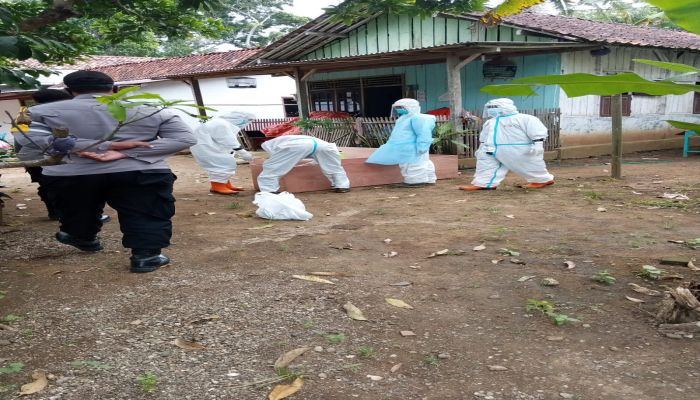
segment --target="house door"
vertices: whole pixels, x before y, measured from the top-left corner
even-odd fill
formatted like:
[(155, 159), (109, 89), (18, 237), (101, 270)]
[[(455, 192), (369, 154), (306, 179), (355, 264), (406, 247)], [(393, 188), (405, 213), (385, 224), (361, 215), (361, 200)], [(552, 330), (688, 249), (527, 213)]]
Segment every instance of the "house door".
[(402, 86), (388, 86), (386, 87), (364, 87), (364, 108), (363, 113), (365, 117), (389, 117), (392, 104), (402, 98)]

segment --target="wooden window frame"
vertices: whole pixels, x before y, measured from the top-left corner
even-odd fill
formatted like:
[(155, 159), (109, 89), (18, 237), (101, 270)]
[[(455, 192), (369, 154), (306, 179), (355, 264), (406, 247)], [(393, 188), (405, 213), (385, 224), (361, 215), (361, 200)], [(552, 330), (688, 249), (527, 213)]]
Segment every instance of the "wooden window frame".
[[(612, 96), (600, 96), (600, 104), (599, 117), (611, 117), (611, 104)], [(622, 94), (622, 105), (623, 109), (622, 116), (631, 116), (631, 110), (632, 94)]]
[(695, 114), (700, 114), (700, 93), (698, 92), (694, 92), (693, 105), (692, 113)]

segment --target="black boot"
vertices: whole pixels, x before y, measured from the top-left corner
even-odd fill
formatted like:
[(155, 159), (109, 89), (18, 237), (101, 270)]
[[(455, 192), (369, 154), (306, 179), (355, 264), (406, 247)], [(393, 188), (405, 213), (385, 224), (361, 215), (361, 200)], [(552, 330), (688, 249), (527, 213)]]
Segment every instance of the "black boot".
[(58, 231), (55, 236), (56, 240), (64, 244), (72, 246), (77, 248), (83, 251), (90, 252), (94, 252), (102, 250), (103, 248), (98, 238), (96, 237), (90, 240), (87, 240), (76, 238), (69, 234), (64, 232)]
[(170, 259), (166, 256), (160, 253), (160, 249), (156, 250), (148, 249), (149, 250), (139, 249), (133, 249), (131, 259), (131, 267), (130, 271), (134, 273), (146, 273), (155, 271), (161, 267), (170, 263)]

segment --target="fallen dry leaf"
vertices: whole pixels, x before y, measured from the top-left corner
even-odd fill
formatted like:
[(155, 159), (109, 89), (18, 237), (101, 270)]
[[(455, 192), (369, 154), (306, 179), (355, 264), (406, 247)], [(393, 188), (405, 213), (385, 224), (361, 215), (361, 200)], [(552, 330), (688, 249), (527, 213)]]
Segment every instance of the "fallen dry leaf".
[(307, 275), (292, 275), (293, 278), (303, 280), (320, 283), (335, 285), (335, 283), (331, 281), (315, 276)]
[(444, 255), (448, 253), (449, 251), (449, 249), (444, 249), (430, 254), (428, 257), (428, 258), (432, 258), (438, 256)]
[(503, 261), (503, 259), (495, 259), (491, 260), (491, 263), (494, 264), (494, 265), (499, 263)]
[(526, 262), (516, 258), (511, 258), (510, 261), (511, 263), (519, 265), (526, 265)]
[(473, 248), (473, 251), (481, 251), (487, 248), (486, 247), (484, 244), (482, 244)]
[(287, 385), (276, 385), (268, 396), (268, 400), (280, 400), (286, 398), (299, 391), (303, 385), (303, 378), (297, 378), (291, 384)]
[(503, 366), (497, 365), (491, 365), (487, 367), (490, 369), (488, 370), (495, 371), (507, 371), (508, 369), (508, 368)]
[(367, 379), (368, 378), (373, 381), (379, 381), (383, 379), (383, 377), (375, 375), (367, 375)]
[(390, 244), (392, 241), (392, 239), (388, 238), (386, 239), (384, 239), (383, 242), (387, 244)]
[(287, 367), (288, 365), (298, 357), (310, 349), (310, 347), (303, 347), (299, 348), (289, 351), (282, 355), (275, 361), (274, 366), (275, 370)]
[(416, 265), (412, 265), (410, 266), (409, 267), (409, 268), (414, 269), (421, 269), (421, 267)]
[(401, 300), (397, 299), (389, 298), (385, 298), (386, 302), (391, 305), (400, 308), (413, 309), (415, 308), (408, 304)]
[(607, 210), (606, 208), (602, 207), (598, 207), (597, 210), (599, 212), (606, 212)]
[(559, 283), (556, 279), (552, 278), (544, 278), (541, 283), (544, 286), (558, 286), (559, 284)]
[(396, 373), (402, 366), (402, 363), (400, 363), (395, 365), (390, 369), (391, 374), (392, 373)]
[(523, 276), (518, 279), (518, 282), (525, 282), (532, 279), (536, 277), (537, 276)]
[(417, 335), (412, 331), (404, 330), (405, 331), (400, 331), (400, 335), (404, 337), (415, 336)]
[(317, 271), (315, 272), (309, 272), (308, 275), (319, 276), (325, 276), (344, 277), (351, 277), (352, 275), (342, 272), (331, 272), (321, 271)]
[(362, 311), (351, 303), (347, 302), (343, 307), (345, 310), (348, 316), (349, 317), (354, 320), (363, 321), (367, 321), (367, 318), (363, 315)]
[(514, 219), (516, 217), (513, 215), (505, 215), (505, 217), (510, 219)]
[(639, 299), (628, 296), (625, 296), (627, 300), (628, 300), (634, 303), (643, 303), (646, 301)]
[(628, 285), (630, 286), (633, 291), (651, 296), (657, 296), (661, 294), (659, 291), (651, 289), (638, 285), (634, 283), (629, 283)]
[(219, 315), (211, 314), (213, 315), (206, 315), (199, 317), (197, 317), (187, 322), (186, 323), (187, 326), (197, 324), (208, 322), (213, 320), (217, 320), (221, 318)]
[(33, 371), (32, 378), (34, 381), (27, 384), (21, 386), (19, 395), (27, 395), (37, 393), (41, 391), (46, 388), (48, 384), (48, 380), (45, 372), (39, 370)]
[(186, 350), (199, 350), (206, 349), (204, 348), (206, 347), (199, 343), (192, 341), (187, 341), (183, 339), (179, 338), (172, 342), (172, 343), (178, 347), (183, 349)]
[(564, 263), (567, 267), (567, 269), (573, 269), (577, 266), (576, 265), (574, 262), (570, 261), (565, 261)]
[(700, 271), (700, 267), (695, 266), (692, 260), (688, 262), (687, 267), (693, 271)]
[(388, 253), (383, 253), (383, 256), (387, 258), (392, 258), (398, 255), (398, 253), (394, 251), (392, 251)]
[(686, 242), (683, 240), (668, 240), (668, 242), (678, 244), (683, 244)]
[(392, 286), (397, 286), (401, 287), (408, 286), (412, 285), (412, 282), (406, 281), (402, 281), (395, 283), (389, 285)]

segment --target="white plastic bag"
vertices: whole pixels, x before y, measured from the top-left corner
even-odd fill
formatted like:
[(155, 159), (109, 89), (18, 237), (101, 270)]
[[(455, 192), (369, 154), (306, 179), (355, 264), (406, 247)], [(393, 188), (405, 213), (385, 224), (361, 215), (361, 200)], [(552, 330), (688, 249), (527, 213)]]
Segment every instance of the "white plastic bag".
[(314, 216), (306, 210), (304, 204), (291, 193), (285, 192), (277, 194), (266, 192), (258, 192), (255, 196), (254, 204), (259, 206), (255, 214), (261, 218), (275, 220), (301, 220), (305, 221), (310, 219)]

